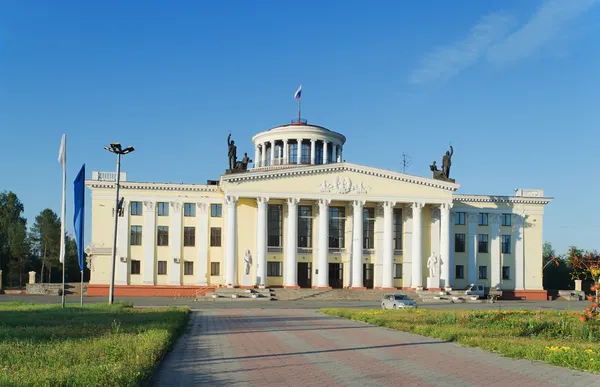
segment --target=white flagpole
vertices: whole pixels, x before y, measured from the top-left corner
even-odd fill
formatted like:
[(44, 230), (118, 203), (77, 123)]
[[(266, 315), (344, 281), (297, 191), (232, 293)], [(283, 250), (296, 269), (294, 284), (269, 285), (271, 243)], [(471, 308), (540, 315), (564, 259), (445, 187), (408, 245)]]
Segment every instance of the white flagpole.
[(62, 307), (65, 308), (65, 229), (66, 207), (66, 134), (63, 134), (61, 145), (60, 155), (61, 159), (60, 159), (63, 171), (62, 203), (61, 214), (61, 227), (60, 250), (60, 254), (59, 258), (62, 265)]

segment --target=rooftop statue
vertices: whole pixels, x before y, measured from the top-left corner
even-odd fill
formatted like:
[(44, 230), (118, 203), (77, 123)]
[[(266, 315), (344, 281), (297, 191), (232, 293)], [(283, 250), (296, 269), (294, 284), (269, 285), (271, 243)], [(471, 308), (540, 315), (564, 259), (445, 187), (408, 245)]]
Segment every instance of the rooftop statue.
[(247, 164), (254, 161), (248, 157), (247, 153), (244, 153), (244, 157), (241, 161), (237, 161), (237, 147), (234, 142), (231, 138), (231, 133), (230, 133), (227, 140), (228, 146), (228, 160), (229, 168), (225, 173), (235, 173), (240, 172), (247, 171)]
[(433, 178), (436, 179), (443, 180), (454, 183), (456, 180), (449, 178), (451, 163), (451, 158), (453, 154), (453, 148), (450, 144), (450, 150), (446, 152), (442, 159), (442, 170), (439, 170), (437, 166), (435, 160), (430, 166), (430, 168), (433, 173)]

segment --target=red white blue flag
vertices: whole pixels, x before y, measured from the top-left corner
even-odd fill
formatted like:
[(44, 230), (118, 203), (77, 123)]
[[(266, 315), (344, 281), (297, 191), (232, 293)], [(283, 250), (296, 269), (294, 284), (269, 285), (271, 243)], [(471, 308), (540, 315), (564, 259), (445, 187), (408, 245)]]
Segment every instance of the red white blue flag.
[(302, 86), (301, 84), (295, 93), (294, 96), (295, 99), (299, 99), (301, 98)]

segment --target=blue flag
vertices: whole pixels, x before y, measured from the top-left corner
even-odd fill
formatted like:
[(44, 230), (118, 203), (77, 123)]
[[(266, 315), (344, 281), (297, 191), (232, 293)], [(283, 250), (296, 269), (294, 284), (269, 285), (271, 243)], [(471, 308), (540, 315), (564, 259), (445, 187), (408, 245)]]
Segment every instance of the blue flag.
[(84, 243), (84, 230), (85, 208), (85, 163), (81, 168), (74, 182), (74, 228), (76, 239), (79, 266), (81, 271), (84, 271), (85, 264)]

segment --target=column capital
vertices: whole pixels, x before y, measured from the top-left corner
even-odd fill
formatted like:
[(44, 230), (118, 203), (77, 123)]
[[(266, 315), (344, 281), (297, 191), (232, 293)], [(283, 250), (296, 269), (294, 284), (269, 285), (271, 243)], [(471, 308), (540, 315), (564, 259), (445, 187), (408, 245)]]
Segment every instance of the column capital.
[(331, 202), (331, 199), (319, 199), (318, 204), (319, 204), (319, 208), (325, 207), (325, 208), (329, 206)]
[(413, 202), (411, 206), (413, 210), (420, 210), (424, 207), (424, 203), (420, 202)]
[(434, 207), (433, 209), (432, 207), (432, 220), (440, 220), (441, 216), (441, 209), (439, 208)]
[(196, 205), (198, 209), (201, 213), (204, 213), (208, 211), (208, 209), (209, 203), (203, 202), (197, 202)]
[(269, 200), (269, 198), (268, 197), (260, 196), (256, 198), (256, 201), (258, 205), (265, 204), (267, 204)]
[(384, 201), (382, 204), (384, 209), (393, 209), (395, 207), (396, 203), (395, 201)]
[(439, 207), (440, 210), (443, 211), (451, 211), (449, 210), (453, 207), (453, 203), (441, 203)]
[(182, 203), (180, 202), (170, 202), (170, 206), (174, 213), (180, 213), (181, 211)]
[(155, 207), (155, 202), (153, 201), (144, 201), (144, 210), (149, 212), (154, 211)]
[(314, 144), (317, 140), (313, 138), (309, 139), (312, 144)]
[(491, 223), (496, 224), (498, 224), (499, 226), (500, 220), (500, 215), (498, 214), (492, 214), (491, 219)]
[(287, 201), (288, 206), (295, 206), (299, 203), (299, 199), (297, 198), (287, 198), (286, 203)]
[(365, 205), (366, 201), (364, 200), (353, 200), (352, 205), (353, 203), (353, 207), (357, 208), (355, 207), (361, 208)]
[(470, 224), (474, 224), (478, 223), (478, 214), (474, 213), (468, 213), (468, 223)]
[(239, 197), (231, 195), (226, 195), (225, 198), (225, 203), (228, 205), (236, 205)]

